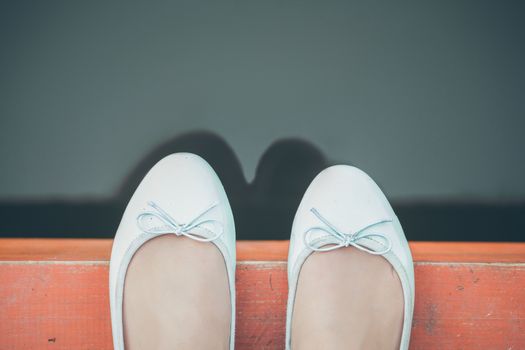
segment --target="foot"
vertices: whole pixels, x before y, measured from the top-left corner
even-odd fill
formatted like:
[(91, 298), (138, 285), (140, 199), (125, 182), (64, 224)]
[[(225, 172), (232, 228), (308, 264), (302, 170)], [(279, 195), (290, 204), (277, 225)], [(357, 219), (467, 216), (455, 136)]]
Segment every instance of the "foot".
[(128, 268), (124, 288), (123, 312), (124, 320), (124, 341), (126, 350), (163, 349), (229, 349), (231, 315), (230, 296), (227, 272), (224, 259), (215, 244), (198, 242), (188, 238), (165, 235), (153, 239), (142, 246), (135, 254)]
[(288, 300), (286, 344), (287, 350), (321, 349), (397, 349), (408, 350), (409, 344), (414, 296), (414, 283), (413, 264), (409, 246), (401, 226), (387, 199), (375, 182), (361, 170), (351, 166), (337, 165), (326, 169), (316, 176), (305, 193), (297, 211), (292, 228), (288, 261), (289, 296)]
[(402, 288), (398, 275), (386, 259), (349, 247), (327, 252), (315, 252), (305, 262), (299, 275), (292, 321), (291, 343), (293, 350), (324, 349), (366, 349), (397, 350), (399, 347), (403, 323), (404, 302)]
[(231, 210), (225, 191), (218, 177), (209, 164), (197, 155), (186, 153), (176, 153), (163, 158), (146, 175), (137, 188), (125, 210), (113, 242), (109, 273), (110, 304), (114, 350), (159, 349), (234, 349), (233, 331), (235, 322), (235, 227)]

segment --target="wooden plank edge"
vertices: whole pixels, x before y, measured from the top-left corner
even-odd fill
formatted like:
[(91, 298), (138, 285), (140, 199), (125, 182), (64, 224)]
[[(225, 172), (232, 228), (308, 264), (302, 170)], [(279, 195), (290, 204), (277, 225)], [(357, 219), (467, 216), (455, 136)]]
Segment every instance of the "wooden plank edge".
[[(0, 243), (0, 261), (72, 261), (107, 262), (110, 256), (112, 239), (57, 239), (51, 238), (47, 239), (37, 238), (1, 238)], [(492, 263), (525, 263), (525, 243), (475, 242), (409, 242), (415, 262), (442, 262), (447, 263), (451, 262)], [(286, 261), (288, 252), (288, 241), (237, 241), (237, 261)]]

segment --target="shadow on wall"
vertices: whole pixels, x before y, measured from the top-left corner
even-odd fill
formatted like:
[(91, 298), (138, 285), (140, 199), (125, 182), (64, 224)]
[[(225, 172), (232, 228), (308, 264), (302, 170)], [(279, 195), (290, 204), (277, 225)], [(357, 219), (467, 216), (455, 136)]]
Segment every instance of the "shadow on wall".
[[(224, 186), (234, 213), (238, 239), (288, 239), (295, 213), (304, 192), (317, 173), (331, 164), (318, 148), (306, 141), (298, 139), (285, 139), (276, 142), (269, 147), (260, 159), (253, 183), (247, 183), (242, 172), (241, 165), (231, 147), (218, 135), (205, 131), (185, 134), (159, 145), (132, 170), (113, 197), (107, 200), (49, 201), (44, 200), (26, 201), (0, 201), (0, 237), (113, 237), (127, 202), (146, 173), (161, 158), (174, 152), (189, 152), (197, 154), (207, 160), (217, 173)], [(525, 241), (522, 234), (525, 230), (525, 204), (449, 203), (392, 203), (409, 240), (466, 241)]]

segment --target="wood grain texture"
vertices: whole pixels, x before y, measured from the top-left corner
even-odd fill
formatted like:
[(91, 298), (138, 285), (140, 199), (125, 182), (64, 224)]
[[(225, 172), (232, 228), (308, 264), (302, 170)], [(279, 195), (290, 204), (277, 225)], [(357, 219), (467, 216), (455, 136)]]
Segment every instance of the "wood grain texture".
[(485, 264), (430, 264), (416, 264), (416, 296), (411, 349), (525, 349), (525, 265)]
[[(471, 255), (464, 261), (443, 261), (455, 252), (465, 251), (466, 247), (454, 247), (455, 243), (449, 243), (450, 251), (442, 251), (426, 242), (424, 249), (432, 251), (430, 259), (423, 259), (414, 252), (417, 290), (411, 349), (525, 349), (525, 256), (512, 243), (504, 253), (500, 245), (491, 252), (486, 245), (475, 261)], [(0, 350), (37, 349), (112, 349), (108, 293), (108, 263), (103, 254), (97, 259), (81, 250), (77, 251), (83, 259), (74, 260), (74, 254), (54, 249), (55, 259), (33, 257), (26, 251), (23, 255), (26, 259), (12, 259), (5, 246), (1, 248), (0, 275)], [(259, 242), (255, 246), (243, 248), (245, 256), (237, 265), (237, 320), (236, 349), (284, 349), (285, 316), (287, 292), (286, 263), (278, 259), (286, 248), (286, 242), (278, 242), (277, 251), (258, 254), (259, 260), (251, 260), (248, 253), (260, 248), (270, 249), (274, 242)], [(102, 252), (108, 248), (106, 240), (90, 242)], [(73, 243), (84, 242), (66, 242), (62, 249)], [(61, 261), (55, 257), (70, 257)], [(481, 259), (488, 255), (487, 261)]]
[(0, 265), (0, 349), (5, 350), (28, 349), (72, 349), (111, 349), (111, 325), (109, 317), (108, 266), (101, 265), (51, 264), (38, 265), (24, 264), (8, 265)]

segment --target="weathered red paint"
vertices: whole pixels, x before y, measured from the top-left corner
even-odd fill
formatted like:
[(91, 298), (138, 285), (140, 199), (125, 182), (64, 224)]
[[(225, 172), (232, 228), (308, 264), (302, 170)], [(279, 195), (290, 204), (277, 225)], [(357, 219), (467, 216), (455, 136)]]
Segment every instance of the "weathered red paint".
[[(0, 240), (0, 350), (36, 349), (111, 349), (111, 327), (109, 317), (108, 284), (108, 258), (111, 241), (105, 240)], [(488, 243), (469, 244), (416, 242), (411, 244), (416, 262), (416, 300), (411, 349), (525, 349), (525, 245)], [(287, 288), (285, 255), (288, 242), (240, 242), (238, 249), (240, 259), (237, 270), (237, 324), (236, 349), (282, 349), (284, 345), (285, 319)]]

